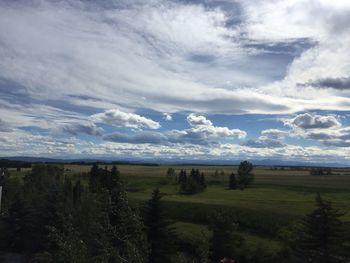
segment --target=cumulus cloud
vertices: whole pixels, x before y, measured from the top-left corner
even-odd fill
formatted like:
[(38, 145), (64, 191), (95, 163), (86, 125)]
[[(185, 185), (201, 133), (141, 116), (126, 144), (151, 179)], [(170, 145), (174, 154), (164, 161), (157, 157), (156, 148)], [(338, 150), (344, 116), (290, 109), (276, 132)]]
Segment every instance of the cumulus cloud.
[(284, 120), (284, 123), (292, 128), (289, 132), (288, 136), (293, 137), (300, 138), (317, 141), (327, 146), (342, 147), (347, 147), (350, 142), (350, 127), (346, 126), (344, 127), (340, 122), (338, 118), (332, 115), (318, 115), (306, 113), (304, 114), (300, 114), (293, 118)]
[(206, 119), (204, 116), (196, 115), (192, 113), (187, 117), (187, 119), (188, 123), (192, 126), (212, 126), (212, 122), (211, 121)]
[(344, 147), (348, 147), (350, 143), (350, 127), (342, 127), (344, 128), (340, 128), (332, 130), (325, 130), (309, 131), (301, 134), (299, 135), (305, 138), (319, 141), (323, 143), (324, 145), (329, 146)]
[(95, 114), (91, 116), (92, 121), (96, 122), (97, 123), (105, 123), (113, 126), (120, 127), (136, 128), (141, 129), (139, 128), (157, 129), (161, 127), (159, 123), (148, 118), (132, 113), (124, 112), (117, 109), (112, 109), (106, 111), (102, 113)]
[(230, 129), (226, 127), (214, 127), (212, 122), (203, 116), (193, 114), (187, 115), (187, 120), (191, 128), (182, 130), (175, 130), (166, 131), (162, 133), (158, 132), (139, 132), (133, 135), (122, 134), (118, 132), (104, 137), (104, 139), (108, 141), (133, 143), (170, 144), (174, 143), (179, 144), (183, 143), (207, 145), (217, 143), (219, 143), (221, 139), (226, 138), (237, 139), (235, 138), (241, 139), (246, 137), (246, 132), (239, 129)]
[(290, 132), (277, 129), (268, 129), (266, 130), (261, 131), (261, 136), (255, 139), (250, 139), (242, 143), (243, 147), (244, 146), (255, 148), (279, 148), (287, 146), (281, 140), (290, 135)]
[(320, 129), (337, 128), (341, 127), (341, 123), (339, 121), (335, 116), (331, 115), (325, 116), (307, 113), (303, 113), (305, 114), (300, 114), (298, 115), (294, 118), (287, 120), (285, 120), (285, 124), (296, 128), (307, 129)]
[(220, 137), (230, 137), (237, 138), (241, 139), (246, 137), (246, 132), (239, 129), (230, 129), (227, 127), (220, 127), (214, 126), (212, 122), (204, 117), (205, 116), (198, 115), (191, 113), (193, 114), (188, 115), (187, 119), (188, 123), (192, 126), (192, 128), (185, 131), (189, 134), (204, 134), (209, 136)]

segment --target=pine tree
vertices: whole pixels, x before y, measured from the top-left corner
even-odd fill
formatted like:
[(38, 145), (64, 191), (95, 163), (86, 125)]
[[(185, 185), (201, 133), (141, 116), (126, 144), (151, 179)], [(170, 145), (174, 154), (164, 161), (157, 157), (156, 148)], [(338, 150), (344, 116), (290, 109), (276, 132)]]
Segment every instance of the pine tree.
[(160, 201), (161, 197), (159, 189), (155, 189), (152, 194), (151, 198), (148, 202), (145, 212), (144, 220), (147, 231), (148, 240), (150, 244), (151, 248), (149, 259), (148, 263), (170, 262), (170, 258), (174, 252), (174, 243), (175, 237), (173, 231), (170, 227), (170, 221), (167, 220), (163, 214), (161, 205)]
[(337, 209), (333, 208), (330, 202), (323, 200), (319, 194), (316, 196), (316, 207), (314, 211), (303, 219), (301, 227), (298, 231), (296, 241), (293, 247), (295, 254), (299, 260), (299, 262), (316, 263), (337, 263), (346, 262), (350, 259), (345, 257), (344, 248), (345, 233), (344, 224), (339, 218), (344, 214)]

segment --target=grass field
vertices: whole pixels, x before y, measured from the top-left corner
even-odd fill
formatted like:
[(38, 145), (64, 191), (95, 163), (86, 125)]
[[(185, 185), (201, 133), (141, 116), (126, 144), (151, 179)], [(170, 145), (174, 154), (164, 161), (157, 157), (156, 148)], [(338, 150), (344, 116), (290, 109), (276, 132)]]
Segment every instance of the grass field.
[[(314, 204), (314, 199), (317, 192), (320, 192), (324, 198), (331, 200), (334, 205), (348, 213), (344, 216), (344, 220), (350, 221), (350, 170), (342, 169), (334, 169), (332, 175), (324, 176), (310, 176), (309, 171), (301, 170), (294, 170), (287, 168), (277, 169), (266, 167), (257, 167), (254, 169), (255, 179), (254, 184), (249, 188), (243, 191), (237, 190), (227, 190), (228, 178), (231, 173), (237, 170), (237, 166), (152, 166), (130, 165), (118, 165), (121, 174), (127, 183), (127, 188), (129, 191), (129, 197), (133, 199), (144, 200), (148, 199), (153, 189), (158, 187), (165, 196), (163, 200), (181, 203), (207, 204), (221, 206), (243, 208), (247, 208), (258, 211), (267, 211), (276, 212), (288, 215), (299, 216), (303, 215), (311, 210)], [(177, 173), (182, 169), (189, 170), (193, 168), (198, 169), (205, 174), (209, 186), (205, 192), (189, 196), (179, 195), (175, 179), (167, 178), (166, 173), (169, 167), (173, 167)], [(65, 173), (69, 176), (78, 176), (84, 178), (91, 167), (90, 165), (64, 165)], [(22, 169), (22, 171), (10, 170), (11, 174), (16, 176), (20, 176), (26, 173), (29, 169)]]

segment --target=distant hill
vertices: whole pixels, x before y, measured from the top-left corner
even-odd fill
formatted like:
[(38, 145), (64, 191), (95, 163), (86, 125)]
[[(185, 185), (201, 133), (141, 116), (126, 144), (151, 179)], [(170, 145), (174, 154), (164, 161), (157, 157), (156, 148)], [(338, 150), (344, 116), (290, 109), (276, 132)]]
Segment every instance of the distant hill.
[[(18, 161), (32, 163), (70, 163), (77, 164), (96, 163), (94, 162), (103, 163), (123, 164), (144, 165), (149, 165), (154, 166), (163, 164), (178, 165), (225, 165), (223, 166), (232, 165), (238, 165), (241, 160), (223, 160), (219, 159), (213, 160), (195, 160), (185, 159), (172, 160), (166, 159), (139, 159), (125, 158), (124, 160), (118, 159), (107, 158), (95, 159), (91, 158), (71, 159), (47, 158), (43, 157), (14, 156), (10, 157), (0, 157), (0, 159), (4, 159), (12, 161)], [(258, 166), (277, 166), (284, 167), (288, 166), (303, 167), (335, 167), (339, 168), (344, 167), (350, 167), (350, 165), (341, 163), (325, 163), (307, 162), (286, 160), (276, 159), (250, 159), (249, 161)]]

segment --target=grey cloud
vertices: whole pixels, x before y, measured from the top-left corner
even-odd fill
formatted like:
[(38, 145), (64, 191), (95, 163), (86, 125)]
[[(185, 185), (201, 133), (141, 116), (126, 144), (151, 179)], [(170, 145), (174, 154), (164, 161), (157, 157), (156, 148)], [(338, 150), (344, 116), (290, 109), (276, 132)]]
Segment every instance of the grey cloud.
[(336, 117), (331, 115), (327, 116), (317, 115), (306, 113), (298, 115), (295, 118), (286, 120), (285, 119), (284, 123), (293, 127), (299, 128), (307, 130), (308, 129), (319, 129), (334, 128), (341, 127), (341, 124)]
[(0, 120), (0, 132), (12, 132), (13, 130), (9, 125), (9, 124), (5, 122), (1, 119)]
[(148, 144), (146, 143), (153, 144), (164, 144), (168, 142), (168, 138), (164, 135), (158, 132), (142, 132), (137, 134), (131, 135), (118, 132), (106, 136), (105, 135), (104, 140), (109, 141), (122, 143), (143, 144)]
[(327, 146), (342, 147), (349, 147), (350, 145), (350, 141), (336, 140), (332, 140), (330, 141), (324, 141), (323, 144)]
[(306, 84), (313, 86), (321, 88), (331, 88), (339, 90), (350, 90), (350, 77), (345, 77), (341, 78), (327, 78), (312, 82)]
[(318, 141), (327, 146), (344, 147), (345, 147), (349, 146), (350, 142), (350, 127), (344, 127), (344, 128), (321, 130), (316, 131), (308, 130), (304, 133), (301, 134), (301, 136), (307, 139), (309, 139)]
[(277, 129), (266, 129), (268, 130), (263, 130), (261, 133), (262, 135), (272, 139), (281, 139), (289, 135), (290, 133), (289, 131), (285, 131)]
[(105, 136), (103, 140), (122, 143), (143, 144), (165, 144), (163, 145), (170, 144), (175, 144), (179, 143), (181, 144), (186, 143), (200, 145), (206, 145), (211, 144), (216, 142), (208, 138), (205, 134), (192, 132), (191, 130), (174, 130), (163, 133), (157, 132), (142, 131), (135, 134), (130, 135), (123, 133), (118, 132)]
[(251, 139), (247, 141), (242, 144), (244, 146), (255, 148), (280, 148), (285, 146), (285, 144), (278, 140), (267, 138), (261, 137), (257, 139)]
[(93, 123), (68, 123), (70, 124), (65, 124), (60, 127), (59, 126), (59, 130), (70, 134), (75, 135), (81, 134), (81, 133), (90, 135), (101, 136), (104, 130), (102, 128), (98, 127)]

